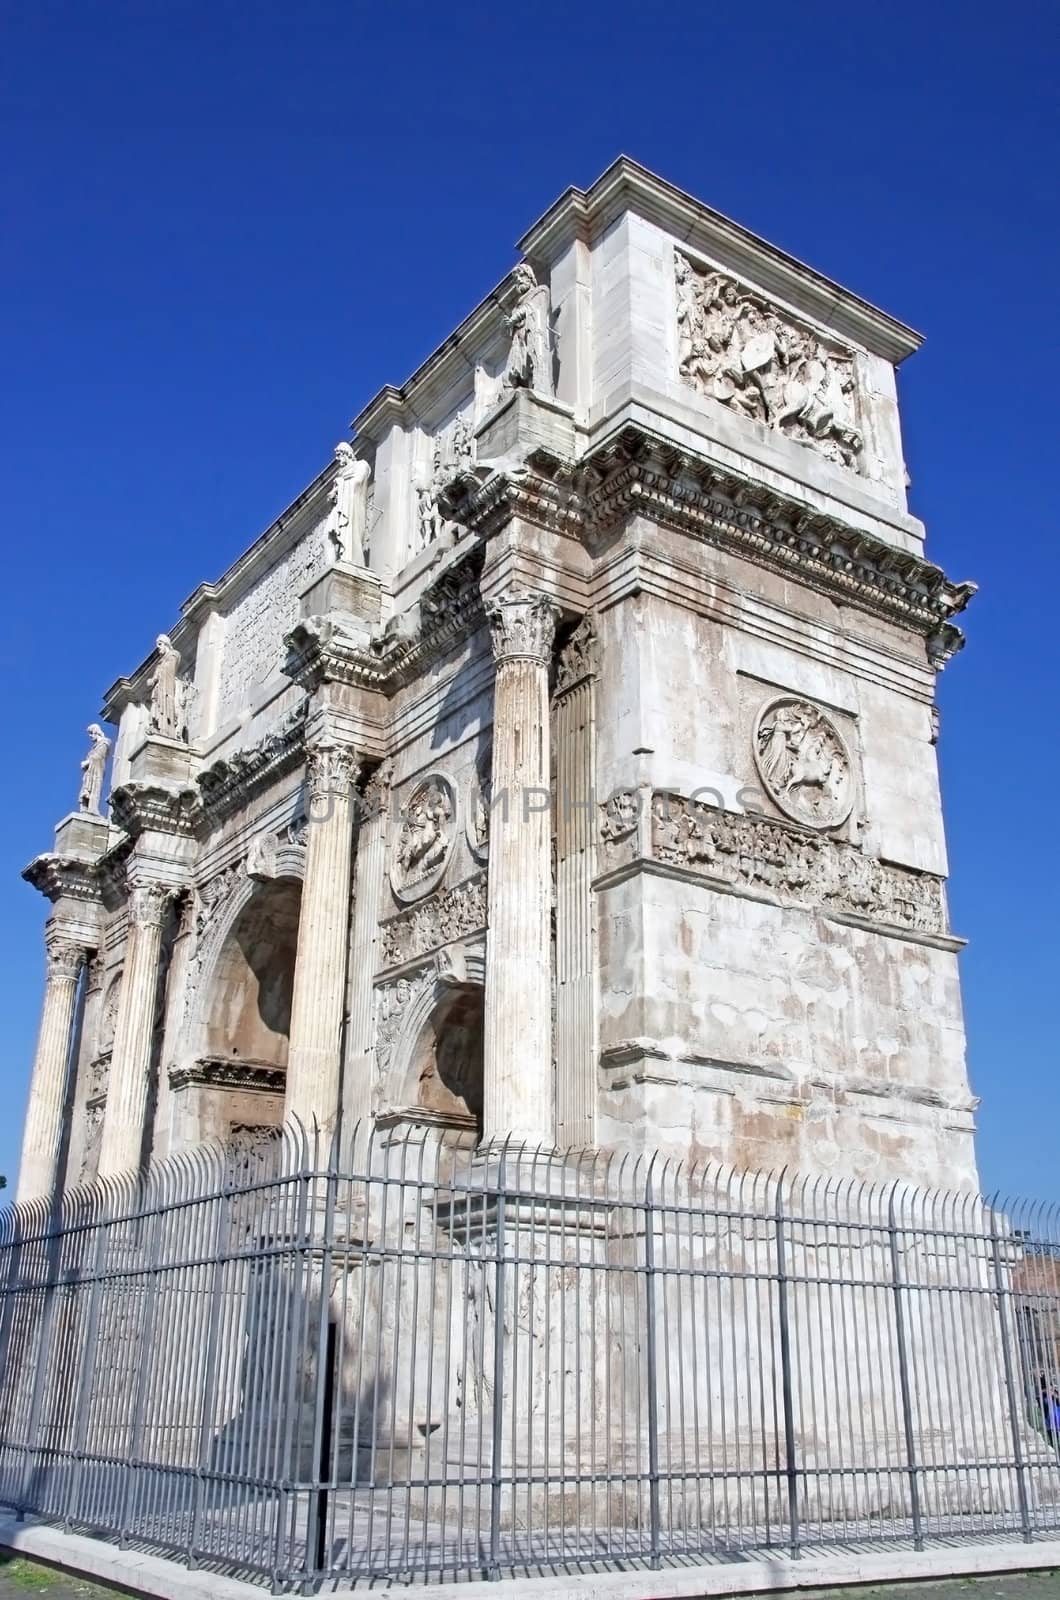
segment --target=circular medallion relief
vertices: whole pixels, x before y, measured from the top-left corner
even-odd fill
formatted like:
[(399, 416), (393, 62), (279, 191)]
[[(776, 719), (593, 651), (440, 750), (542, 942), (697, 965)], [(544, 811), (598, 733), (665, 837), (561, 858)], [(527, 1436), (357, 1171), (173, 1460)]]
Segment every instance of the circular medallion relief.
[(456, 795), (452, 784), (446, 775), (434, 772), (417, 782), (402, 805), (391, 872), (391, 882), (395, 896), (401, 901), (413, 901), (428, 893), (440, 880), (446, 868), (455, 838)]
[(830, 718), (811, 702), (795, 697), (783, 697), (766, 704), (758, 714), (753, 733), (754, 755), (759, 774), (768, 794), (789, 818), (811, 828), (835, 828), (846, 820), (852, 810), (854, 791), (851, 759), (843, 738)]

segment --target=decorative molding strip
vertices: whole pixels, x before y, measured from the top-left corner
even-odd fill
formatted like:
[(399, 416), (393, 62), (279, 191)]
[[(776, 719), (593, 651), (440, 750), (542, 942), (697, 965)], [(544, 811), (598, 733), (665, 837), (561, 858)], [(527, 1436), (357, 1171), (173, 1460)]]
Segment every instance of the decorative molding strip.
[(485, 929), (487, 920), (487, 876), (483, 873), (429, 898), (381, 925), (381, 964), (387, 968), (401, 965), (451, 942)]

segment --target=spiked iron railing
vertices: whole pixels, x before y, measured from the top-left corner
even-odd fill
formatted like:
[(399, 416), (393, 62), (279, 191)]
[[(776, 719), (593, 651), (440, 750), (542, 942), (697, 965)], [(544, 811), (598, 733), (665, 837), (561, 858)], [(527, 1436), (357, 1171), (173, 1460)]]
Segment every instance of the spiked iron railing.
[(684, 1166), (660, 1157), (540, 1152), (504, 1145), (474, 1150), (435, 1129), (359, 1129), (339, 1150), (291, 1125), (249, 1153), (202, 1147), (135, 1177), (71, 1193), (55, 1208), (24, 1205), (0, 1217), (0, 1501), (15, 1511), (288, 1587), (324, 1578), (491, 1577), (510, 1571), (737, 1557), (748, 1552), (1010, 1533), (1030, 1539), (1060, 1527), (1060, 1218), (1055, 1209), (916, 1190)]

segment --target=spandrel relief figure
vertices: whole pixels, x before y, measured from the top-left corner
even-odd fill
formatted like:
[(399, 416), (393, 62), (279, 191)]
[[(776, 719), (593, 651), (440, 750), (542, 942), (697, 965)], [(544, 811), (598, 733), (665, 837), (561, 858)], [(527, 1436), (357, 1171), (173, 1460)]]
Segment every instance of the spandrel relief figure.
[(777, 805), (790, 817), (811, 827), (834, 827), (846, 820), (852, 807), (853, 793), (850, 759), (838, 730), (819, 708), (804, 700), (784, 699), (772, 703), (761, 712), (755, 733), (755, 759), (764, 784)]
[(93, 815), (100, 815), (102, 790), (105, 770), (110, 747), (110, 741), (99, 724), (92, 723), (87, 730), (91, 742), (89, 752), (81, 764), (81, 782), (79, 794), (79, 810)]
[(367, 522), (368, 498), (371, 469), (369, 463), (356, 457), (351, 445), (341, 441), (335, 448), (336, 471), (329, 495), (331, 510), (328, 527), (328, 535), (336, 562), (364, 566), (367, 540)]
[(511, 336), (511, 341), (503, 379), (503, 388), (525, 387), (548, 397), (554, 395), (550, 324), (550, 294), (547, 286), (539, 284), (531, 266), (525, 262), (516, 267), (513, 277), (517, 298), (506, 316), (506, 323)]
[(151, 731), (165, 738), (180, 739), (186, 737), (182, 688), (178, 675), (181, 657), (167, 634), (160, 634), (156, 640), (157, 663), (149, 680), (150, 700), (149, 724)]

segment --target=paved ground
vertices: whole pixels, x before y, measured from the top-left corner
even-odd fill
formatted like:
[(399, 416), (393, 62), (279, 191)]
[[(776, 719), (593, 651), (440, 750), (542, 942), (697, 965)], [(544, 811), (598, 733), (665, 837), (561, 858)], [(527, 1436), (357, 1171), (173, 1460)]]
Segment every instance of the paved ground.
[[(1060, 1600), (1060, 1570), (988, 1578), (957, 1578), (953, 1580), (798, 1591), (791, 1600)], [(0, 1600), (104, 1600), (123, 1592), (90, 1583), (20, 1557), (0, 1553)], [(489, 1585), (468, 1585), (469, 1600), (486, 1595)], [(409, 1589), (410, 1600), (416, 1600), (417, 1592), (430, 1600), (430, 1589)], [(210, 1593), (208, 1574), (203, 1574), (203, 1597)], [(742, 1600), (759, 1600), (752, 1596)]]

